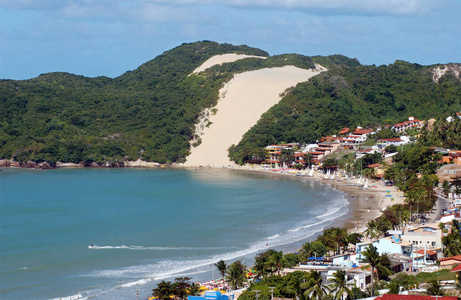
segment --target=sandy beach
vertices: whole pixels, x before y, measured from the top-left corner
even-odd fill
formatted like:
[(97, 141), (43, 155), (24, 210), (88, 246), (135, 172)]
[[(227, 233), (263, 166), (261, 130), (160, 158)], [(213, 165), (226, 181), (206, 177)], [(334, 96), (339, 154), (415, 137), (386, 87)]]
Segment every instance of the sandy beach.
[[(265, 69), (238, 74), (220, 90), (220, 98), (216, 107), (216, 114), (211, 114), (207, 120), (208, 126), (204, 126), (200, 131), (202, 143), (197, 147), (192, 149), (187, 161), (183, 166), (190, 167), (206, 166), (211, 167), (223, 167), (250, 172), (256, 172), (273, 176), (286, 176), (298, 180), (315, 180), (347, 194), (347, 199), (350, 203), (348, 215), (342, 218), (342, 225), (350, 230), (361, 232), (365, 230), (367, 222), (379, 216), (386, 207), (404, 201), (403, 194), (395, 187), (384, 186), (380, 181), (369, 181), (369, 187), (366, 191), (355, 185), (357, 179), (347, 179), (324, 180), (322, 172), (315, 172), (313, 177), (294, 176), (293, 174), (276, 172), (255, 167), (242, 167), (236, 165), (228, 159), (228, 148), (233, 144), (237, 144), (245, 133), (257, 122), (262, 114), (281, 100), (281, 95), (286, 89), (327, 70), (318, 64), (315, 69), (307, 70), (289, 66), (278, 68)], [(212, 57), (193, 72), (197, 73), (217, 64), (225, 63), (252, 56), (231, 54), (225, 54)]]
[(323, 172), (315, 171), (313, 177), (298, 176), (288, 173), (275, 172), (270, 170), (264, 170), (257, 167), (241, 167), (236, 169), (247, 172), (253, 172), (275, 176), (282, 176), (296, 180), (316, 180), (322, 184), (343, 192), (344, 192), (349, 203), (349, 213), (338, 220), (334, 226), (342, 226), (352, 232), (363, 232), (366, 228), (368, 221), (375, 219), (380, 216), (385, 208), (392, 205), (404, 203), (404, 193), (394, 186), (385, 186), (382, 182), (375, 180), (369, 180), (368, 184), (369, 188), (365, 190), (361, 187), (355, 185), (359, 178), (349, 179), (344, 178), (331, 180), (332, 179), (325, 180)]

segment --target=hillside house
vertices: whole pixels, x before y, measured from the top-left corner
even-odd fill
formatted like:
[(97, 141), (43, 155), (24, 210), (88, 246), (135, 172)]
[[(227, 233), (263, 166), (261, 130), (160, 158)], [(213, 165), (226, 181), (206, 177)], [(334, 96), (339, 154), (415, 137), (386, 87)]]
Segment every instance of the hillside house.
[(417, 129), (421, 129), (423, 122), (414, 118), (415, 117), (410, 116), (407, 121), (405, 121), (401, 123), (393, 124), (395, 125), (391, 126), (391, 130), (396, 131), (394, 132), (400, 133), (404, 132), (409, 129), (415, 128)]
[(377, 144), (376, 145), (379, 150), (383, 150), (384, 149), (388, 146), (392, 145), (396, 147), (410, 143), (410, 141), (408, 137), (406, 136), (402, 136), (398, 138), (381, 139), (377, 140)]

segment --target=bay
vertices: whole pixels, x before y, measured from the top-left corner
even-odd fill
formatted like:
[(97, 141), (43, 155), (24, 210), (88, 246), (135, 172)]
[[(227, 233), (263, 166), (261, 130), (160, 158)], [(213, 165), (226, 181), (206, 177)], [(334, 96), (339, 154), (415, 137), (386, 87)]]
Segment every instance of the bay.
[(3, 169), (0, 173), (0, 299), (65, 299), (79, 298), (100, 299), (137, 299), (145, 299), (160, 279), (171, 280), (178, 276), (188, 276), (195, 280), (208, 280), (217, 276), (212, 265), (221, 258), (229, 262), (240, 258), (250, 266), (256, 253), (272, 248), (288, 251), (295, 250), (347, 212), (347, 202), (343, 194), (311, 180), (293, 180), (279, 177), (225, 170), (141, 169), (65, 169), (49, 170)]

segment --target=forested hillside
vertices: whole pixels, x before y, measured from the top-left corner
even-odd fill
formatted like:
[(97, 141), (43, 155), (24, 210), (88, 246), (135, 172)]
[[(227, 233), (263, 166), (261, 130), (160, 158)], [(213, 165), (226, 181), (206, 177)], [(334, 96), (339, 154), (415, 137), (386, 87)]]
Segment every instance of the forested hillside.
[[(139, 159), (163, 163), (183, 162), (189, 153), (191, 140), (194, 136), (194, 126), (202, 110), (216, 105), (220, 88), (237, 73), (264, 68), (291, 65), (303, 68), (312, 68), (316, 62), (330, 69), (308, 82), (300, 84), (287, 93), (281, 102), (268, 111), (261, 119), (230, 152), (232, 158), (240, 163), (253, 153), (259, 153), (266, 144), (282, 142), (312, 142), (345, 126), (366, 125), (373, 122), (390, 123), (401, 121), (411, 115), (421, 119), (461, 110), (461, 81), (449, 72), (436, 83), (432, 79), (432, 68), (398, 61), (390, 66), (362, 66), (357, 60), (338, 55), (326, 57), (309, 57), (293, 54), (269, 57), (268, 53), (254, 48), (203, 41), (179, 46), (116, 78), (99, 77), (91, 78), (65, 73), (49, 73), (30, 80), (0, 80), (0, 159), (13, 159), (17, 161), (56, 162), (115, 163)], [(235, 53), (262, 56), (268, 59), (248, 58), (213, 67), (199, 74), (190, 73), (213, 55)]]
[[(286, 95), (279, 104), (271, 108), (244, 137), (241, 142), (230, 149), (230, 156), (236, 161), (241, 163), (252, 155), (261, 156), (263, 146), (276, 143), (289, 142), (312, 143), (324, 136), (337, 133), (344, 126), (350, 127), (383, 124), (391, 124), (406, 120), (410, 115), (422, 119), (437, 118), (443, 115), (447, 116), (461, 110), (461, 80), (453, 72), (449, 72), (440, 78), (437, 82), (433, 80), (433, 71), (436, 66), (424, 66), (398, 61), (388, 66), (365, 66), (342, 60), (342, 64), (330, 65), (329, 71), (312, 78), (309, 82), (299, 84)], [(325, 59), (321, 57), (313, 57), (314, 61), (320, 63)]]
[(37, 78), (22, 81), (0, 80), (0, 158), (12, 158), (18, 161), (32, 160), (38, 162), (47, 161), (52, 164), (56, 162), (116, 162), (139, 159), (163, 163), (183, 161), (189, 151), (189, 142), (193, 135), (195, 121), (203, 108), (215, 106), (219, 90), (223, 83), (231, 79), (234, 73), (271, 66), (297, 63), (301, 67), (312, 67), (314, 63), (308, 58), (296, 55), (276, 57), (265, 60), (254, 58), (245, 59), (232, 64), (227, 64), (198, 75), (188, 75), (211, 56), (227, 53), (247, 54), (268, 57), (266, 52), (245, 46), (236, 46), (211, 42), (198, 42), (190, 44), (184, 44), (163, 54), (134, 70), (114, 79), (104, 77), (90, 78), (64, 73), (53, 73), (41, 75)]

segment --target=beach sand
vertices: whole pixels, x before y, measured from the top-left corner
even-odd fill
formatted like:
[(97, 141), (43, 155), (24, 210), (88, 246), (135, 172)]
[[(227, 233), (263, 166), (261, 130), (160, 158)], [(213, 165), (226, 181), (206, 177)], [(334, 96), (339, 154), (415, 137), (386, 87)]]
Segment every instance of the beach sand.
[(340, 218), (334, 226), (341, 226), (352, 232), (361, 232), (365, 231), (368, 221), (375, 219), (380, 216), (385, 208), (392, 205), (404, 203), (404, 193), (394, 186), (385, 186), (382, 182), (375, 180), (368, 180), (369, 189), (365, 190), (355, 185), (359, 178), (349, 179), (324, 180), (324, 174), (316, 171), (313, 177), (296, 176), (292, 174), (276, 172), (269, 170), (264, 170), (257, 167), (236, 167), (237, 170), (249, 172), (253, 172), (275, 176), (282, 176), (296, 180), (315, 180), (325, 185), (340, 191), (344, 192), (349, 203), (348, 207), (349, 211), (346, 215)]
[[(197, 147), (191, 149), (191, 153), (187, 158), (187, 162), (181, 166), (192, 167), (204, 166), (215, 167), (228, 167), (238, 170), (255, 172), (279, 176), (288, 176), (298, 180), (317, 180), (338, 190), (345, 192), (349, 204), (349, 213), (341, 219), (340, 225), (352, 231), (360, 232), (365, 230), (367, 222), (379, 216), (384, 208), (404, 201), (403, 194), (395, 187), (388, 187), (377, 181), (369, 181), (369, 190), (364, 190), (354, 185), (358, 180), (323, 180), (324, 174), (316, 171), (313, 178), (303, 177), (249, 167), (239, 167), (228, 159), (228, 148), (233, 144), (238, 144), (243, 135), (258, 121), (262, 114), (281, 100), (281, 95), (286, 89), (327, 70), (318, 64), (315, 69), (307, 70), (289, 66), (259, 70), (238, 74), (220, 90), (220, 98), (216, 107), (217, 111), (215, 115), (210, 115), (206, 122), (210, 125), (205, 127), (200, 131), (202, 143)], [(212, 57), (193, 72), (199, 72), (214, 65), (234, 61), (251, 56), (231, 54), (225, 54)], [(387, 193), (393, 197), (385, 197)]]

